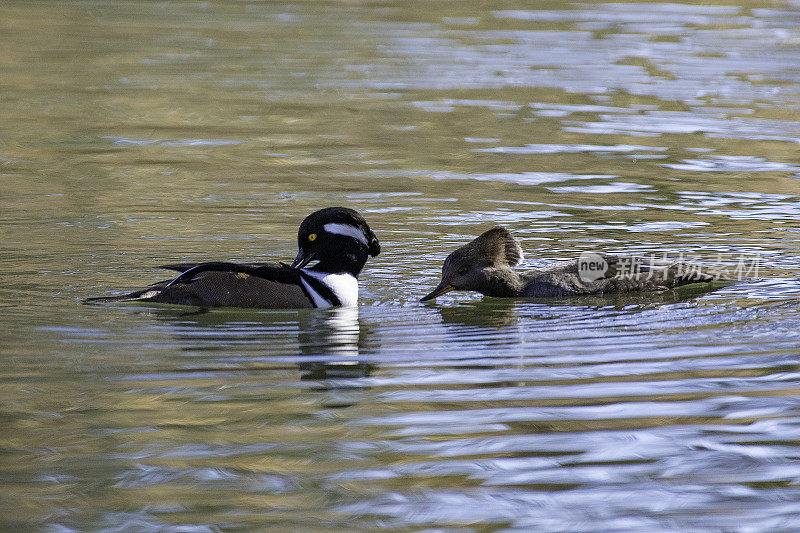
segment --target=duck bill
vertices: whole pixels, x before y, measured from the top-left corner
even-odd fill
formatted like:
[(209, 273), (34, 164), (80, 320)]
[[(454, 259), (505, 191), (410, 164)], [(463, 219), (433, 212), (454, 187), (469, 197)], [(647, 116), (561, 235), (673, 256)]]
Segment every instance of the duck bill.
[(440, 296), (457, 288), (445, 282), (443, 280), (432, 292), (425, 296), (419, 301), (423, 302), (428, 301)]
[(313, 253), (306, 254), (303, 249), (300, 249), (296, 257), (290, 266), (290, 268), (303, 268), (316, 258)]

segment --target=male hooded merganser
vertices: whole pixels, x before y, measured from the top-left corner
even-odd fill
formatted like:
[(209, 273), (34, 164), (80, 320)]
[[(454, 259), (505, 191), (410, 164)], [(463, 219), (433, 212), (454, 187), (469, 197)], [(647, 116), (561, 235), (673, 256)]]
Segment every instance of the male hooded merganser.
[(619, 256), (584, 252), (577, 260), (559, 262), (549, 266), (519, 274), (511, 269), (522, 261), (523, 255), (520, 243), (503, 227), (494, 227), (450, 254), (443, 263), (441, 283), (420, 301), (427, 301), (452, 290), (469, 290), (496, 297), (556, 297), (624, 293), (638, 291), (659, 291), (693, 283), (725, 280), (720, 274), (689, 263), (629, 256)]
[[(354, 210), (342, 207), (330, 207), (315, 212), (304, 219), (298, 231), (299, 251), (292, 265), (260, 263), (239, 264), (224, 262), (184, 263), (160, 266), (182, 273), (173, 279), (156, 283), (144, 289), (120, 296), (89, 298), (84, 302), (113, 301), (140, 301), (206, 307), (287, 308), (316, 308), (357, 305), (358, 292), (357, 277), (369, 256), (377, 256), (380, 251), (379, 241), (361, 215)], [(312, 261), (318, 261), (315, 265), (307, 267)]]

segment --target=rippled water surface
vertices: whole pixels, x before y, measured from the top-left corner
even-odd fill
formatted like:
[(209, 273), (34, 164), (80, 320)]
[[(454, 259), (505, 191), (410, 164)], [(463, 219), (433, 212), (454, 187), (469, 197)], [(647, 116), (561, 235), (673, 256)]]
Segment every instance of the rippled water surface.
[[(0, 4), (0, 309), (0, 529), (10, 531), (372, 531), (800, 531), (800, 5), (795, 1), (680, 3), (458, 2), (10, 1)], [(294, 257), (296, 228), (305, 215), (327, 205), (345, 205), (362, 211), (384, 246), (362, 273), (360, 307), (325, 311), (210, 311), (129, 305), (81, 306), (80, 298), (131, 289), (164, 277), (153, 265), (197, 260), (284, 261)], [(442, 260), (452, 249), (498, 223), (520, 238), (529, 268), (595, 250), (681, 256), (712, 266), (759, 260), (759, 269), (738, 283), (712, 291), (557, 300), (499, 300), (454, 291), (427, 305), (417, 301), (437, 283)]]

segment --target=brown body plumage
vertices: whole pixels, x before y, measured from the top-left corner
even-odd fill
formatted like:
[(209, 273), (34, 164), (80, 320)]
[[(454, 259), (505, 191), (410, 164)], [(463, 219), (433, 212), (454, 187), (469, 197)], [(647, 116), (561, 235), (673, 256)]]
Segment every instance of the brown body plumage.
[(725, 279), (717, 273), (690, 263), (639, 257), (590, 253), (581, 255), (578, 259), (556, 263), (552, 265), (519, 273), (512, 269), (523, 259), (522, 248), (506, 228), (496, 227), (484, 233), (469, 243), (452, 252), (446, 259), (443, 266), (441, 283), (421, 301), (427, 301), (452, 290), (470, 290), (497, 297), (556, 297), (623, 293), (639, 291), (659, 291), (694, 283), (705, 283)]

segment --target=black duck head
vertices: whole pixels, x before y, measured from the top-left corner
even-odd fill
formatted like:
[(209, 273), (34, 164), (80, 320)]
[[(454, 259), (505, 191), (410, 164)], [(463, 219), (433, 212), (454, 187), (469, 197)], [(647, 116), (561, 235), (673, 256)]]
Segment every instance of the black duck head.
[(315, 260), (320, 262), (313, 269), (325, 272), (348, 272), (355, 276), (360, 272), (369, 256), (377, 256), (380, 252), (380, 243), (363, 217), (357, 211), (344, 207), (331, 207), (322, 209), (311, 214), (303, 220), (298, 231), (298, 254), (291, 266), (295, 268), (302, 268)]

